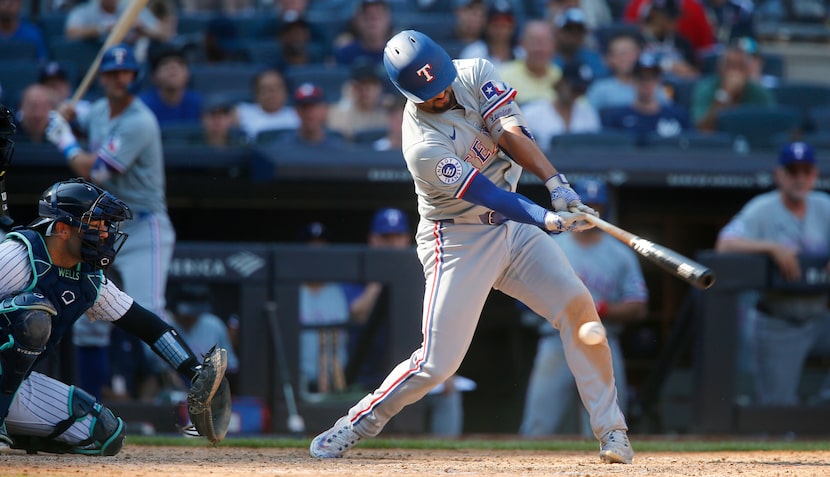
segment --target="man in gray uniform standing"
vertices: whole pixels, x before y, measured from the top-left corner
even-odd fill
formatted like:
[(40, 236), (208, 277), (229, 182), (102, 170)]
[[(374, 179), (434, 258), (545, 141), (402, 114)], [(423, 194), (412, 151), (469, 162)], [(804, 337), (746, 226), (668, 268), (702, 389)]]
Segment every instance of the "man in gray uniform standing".
[(140, 67), (130, 46), (120, 43), (108, 49), (103, 54), (98, 76), (105, 96), (92, 104), (87, 123), (80, 125), (89, 133), (88, 150), (81, 149), (67, 122), (75, 117), (74, 111), (66, 104), (51, 113), (46, 136), (65, 156), (72, 172), (101, 186), (123, 200), (133, 212), (133, 218), (124, 222), (123, 229), (131, 237), (120, 253), (117, 267), (123, 288), (139, 303), (159, 316), (167, 318), (165, 293), (167, 276), (175, 242), (175, 232), (167, 212), (165, 189), (165, 172), (160, 130), (156, 117), (134, 93)]
[[(634, 454), (627, 437), (627, 425), (618, 404), (608, 341), (588, 346), (577, 337), (581, 324), (600, 321), (592, 297), (548, 233), (590, 228), (583, 215), (597, 213), (587, 207), (537, 146), (514, 100), (517, 91), (501, 81), (492, 63), (484, 59), (452, 60), (446, 51), (425, 34), (407, 29), (389, 40), (384, 51), (384, 63), (392, 84), (408, 99), (402, 125), (404, 158), (415, 183), (420, 220), (416, 233), (417, 252), (425, 274), (425, 293), (422, 320), (423, 341), (419, 349), (394, 368), (375, 391), (365, 396), (329, 429), (316, 437), (309, 446), (312, 456), (320, 458), (340, 457), (361, 439), (378, 435), (389, 420), (406, 406), (417, 401), (456, 372), (470, 345), (485, 301), (492, 287), (522, 301), (560, 331), (565, 352), (600, 446), (600, 459), (610, 463), (631, 463)], [(552, 210), (541, 207), (515, 191), (523, 167), (528, 169), (543, 181), (550, 193)]]
[[(804, 279), (799, 258), (808, 256), (825, 257), (830, 253), (830, 195), (814, 190), (819, 175), (814, 149), (806, 143), (794, 142), (782, 148), (774, 173), (777, 189), (752, 198), (720, 232), (715, 247), (718, 252), (766, 253), (777, 267), (783, 279), (791, 283)], [(757, 305), (757, 314), (754, 322), (752, 352), (756, 372), (755, 383), (758, 403), (768, 405), (795, 405), (799, 403), (798, 390), (803, 365), (810, 351), (822, 341), (827, 344), (830, 319), (828, 311), (828, 291), (825, 287), (820, 291), (768, 290), (763, 293)], [(830, 264), (826, 264), (824, 268), (830, 272)]]

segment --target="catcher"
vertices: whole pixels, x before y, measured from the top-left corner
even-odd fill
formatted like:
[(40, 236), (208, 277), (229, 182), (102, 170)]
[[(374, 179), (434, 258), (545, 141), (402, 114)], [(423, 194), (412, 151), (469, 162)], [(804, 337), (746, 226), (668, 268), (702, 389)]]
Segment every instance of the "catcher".
[(46, 452), (112, 456), (121, 451), (125, 438), (124, 422), (85, 391), (31, 370), (33, 365), (61, 340), (83, 313), (91, 320), (106, 320), (143, 340), (173, 368), (191, 380), (187, 405), (195, 430), (215, 444), (225, 437), (230, 417), (230, 392), (224, 376), (227, 364), (226, 350), (213, 348), (200, 362), (174, 329), (157, 316), (142, 307), (105, 277), (104, 271), (111, 265), (127, 237), (119, 229), (123, 222), (132, 219), (131, 211), (122, 201), (95, 185), (82, 179), (73, 179), (52, 184), (39, 198), (39, 217), (28, 226), (14, 228), (0, 246), (0, 306), (0, 447), (24, 449), (31, 453)]

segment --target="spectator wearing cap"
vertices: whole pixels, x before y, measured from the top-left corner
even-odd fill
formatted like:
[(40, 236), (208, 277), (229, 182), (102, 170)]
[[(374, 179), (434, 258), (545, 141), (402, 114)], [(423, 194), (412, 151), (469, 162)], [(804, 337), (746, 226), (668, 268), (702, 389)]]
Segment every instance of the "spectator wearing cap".
[(556, 45), (556, 55), (553, 59), (560, 67), (568, 62), (577, 62), (589, 64), (596, 78), (608, 77), (609, 72), (599, 52), (589, 45), (590, 32), (584, 12), (578, 8), (569, 8), (557, 16), (554, 21)]
[(544, 150), (549, 147), (554, 136), (566, 133), (583, 133), (596, 132), (601, 129), (599, 116), (597, 112), (583, 96), (593, 79), (593, 73), (589, 64), (576, 62), (566, 64), (562, 73), (562, 77), (555, 85), (556, 94), (554, 100), (541, 100), (530, 103), (523, 107), (523, 112), (527, 122), (539, 146)]
[[(299, 322), (301, 327), (299, 349), (300, 359), (299, 394), (306, 400), (316, 395), (344, 391), (346, 387), (345, 372), (348, 359), (349, 337), (347, 328), (350, 318), (349, 305), (342, 284), (334, 282), (309, 281), (299, 284)], [(311, 247), (326, 247), (330, 239), (326, 225), (321, 222), (311, 222), (300, 228), (299, 240)]]
[(328, 126), (330, 130), (340, 133), (346, 141), (354, 141), (356, 133), (385, 130), (387, 126), (387, 114), (383, 106), (385, 75), (380, 65), (374, 63), (369, 60), (363, 59), (353, 64), (350, 80), (346, 86), (346, 93), (340, 101), (329, 110), (328, 120)]
[[(609, 40), (606, 48), (605, 60), (611, 72), (611, 76), (599, 79), (593, 82), (586, 93), (586, 97), (593, 107), (600, 113), (605, 109), (624, 106), (632, 104), (636, 94), (634, 85), (635, 81), (633, 71), (642, 52), (642, 37), (635, 33), (623, 31), (613, 35)], [(660, 89), (658, 93), (658, 100), (664, 104), (671, 103), (664, 90)]]
[(468, 45), (482, 38), (487, 21), (487, 3), (483, 0), (454, 0), (453, 5), (453, 11), (455, 22), (452, 38), (464, 46)]
[[(620, 337), (626, 327), (641, 321), (647, 317), (649, 295), (637, 256), (632, 250), (598, 228), (593, 228), (582, 232), (569, 232), (551, 235), (553, 239), (567, 256), (575, 271), (592, 295), (599, 316), (607, 332), (607, 339), (612, 358), (615, 381), (620, 408), (626, 413), (628, 401), (628, 389), (625, 368), (625, 358), (621, 344)], [(555, 434), (579, 434), (592, 437), (588, 416), (578, 401), (573, 375), (566, 363), (562, 339), (558, 330), (551, 328), (548, 322), (531, 310), (525, 308), (521, 313), (521, 322), (537, 326), (540, 335), (535, 360), (529, 377), (520, 432), (525, 437), (537, 437)], [(603, 216), (610, 214), (613, 204), (607, 184), (594, 177), (574, 182), (574, 189), (584, 202)], [(568, 416), (575, 414), (579, 416), (576, 430), (563, 429)]]
[(270, 130), (296, 130), (300, 125), (300, 119), (295, 109), (288, 104), (288, 91), (283, 74), (278, 70), (270, 68), (257, 73), (252, 81), (252, 95), (255, 102), (243, 102), (238, 104), (235, 110), (238, 127), (244, 131), (251, 141), (255, 141), (260, 132)]
[(755, 7), (753, 1), (741, 0), (704, 0), (702, 3), (706, 12), (708, 20), (712, 26), (718, 44), (725, 45), (738, 38), (745, 37), (756, 38), (755, 19)]
[(335, 40), (334, 57), (337, 64), (344, 65), (350, 65), (360, 58), (364, 58), (376, 64), (383, 64), (383, 51), (387, 41), (392, 35), (392, 11), (386, 0), (360, 0), (357, 5), (357, 9), (350, 21), (350, 31)]
[(23, 5), (23, 0), (4, 0), (0, 2), (0, 48), (15, 48), (10, 42), (26, 43), (33, 44), (36, 48), (36, 55), (38, 60), (45, 61), (48, 57), (48, 51), (43, 33), (35, 24), (23, 19), (21, 12)]
[[(679, 13), (676, 22), (676, 33), (689, 41), (696, 52), (702, 52), (716, 45), (716, 41), (714, 33), (703, 6), (701, 0), (677, 0), (675, 10)], [(623, 18), (625, 22), (633, 24), (640, 24), (655, 0), (629, 0), (626, 4), (623, 13)]]
[(525, 53), (524, 57), (502, 63), (497, 68), (502, 80), (518, 91), (515, 100), (520, 106), (538, 100), (552, 101), (555, 95), (554, 86), (559, 80), (562, 74), (560, 69), (553, 61), (556, 50), (556, 46), (553, 29), (549, 23), (543, 20), (528, 20), (524, 25), (521, 36), (520, 44)]
[(680, 0), (652, 0), (641, 12), (640, 30), (644, 40), (644, 51), (651, 53), (658, 56), (664, 74), (683, 80), (696, 79), (700, 74), (700, 64), (697, 52), (691, 42), (681, 34), (677, 32), (677, 24), (680, 11), (677, 5)]
[[(64, 27), (65, 38), (71, 40), (91, 40), (104, 41), (129, 3), (116, 0), (90, 0), (76, 5), (69, 12)], [(127, 34), (122, 42), (134, 45), (140, 39), (154, 40), (158, 42), (165, 42), (170, 40), (158, 20), (147, 8), (140, 12), (133, 28)]]
[(186, 50), (186, 54), (191, 64), (206, 64), (247, 62), (250, 58), (247, 53), (241, 48), (237, 26), (231, 18), (223, 14), (218, 14), (210, 19), (205, 27), (200, 43)]
[(600, 27), (610, 25), (614, 20), (610, 7), (606, 0), (547, 0), (545, 4), (545, 10), (544, 14), (546, 19), (553, 23), (558, 16), (566, 10), (572, 8), (578, 8), (582, 10), (585, 16), (585, 21), (589, 30), (593, 31)]
[(718, 67), (716, 73), (702, 78), (697, 81), (692, 93), (691, 116), (696, 128), (702, 131), (712, 131), (716, 130), (718, 114), (722, 111), (741, 105), (756, 105), (767, 106), (776, 104), (776, 100), (771, 91), (763, 86), (751, 76), (751, 61), (745, 49), (739, 43), (733, 43), (726, 48), (724, 52), (718, 59)]
[(602, 115), (602, 122), (603, 128), (628, 132), (634, 135), (639, 145), (646, 145), (652, 137), (663, 138), (676, 136), (691, 128), (688, 112), (680, 106), (661, 104), (657, 98), (657, 91), (661, 88), (662, 72), (658, 59), (650, 53), (643, 53), (634, 69), (635, 85), (635, 97), (633, 102), (629, 105), (604, 111)]
[(329, 107), (324, 90), (318, 85), (307, 82), (299, 85), (294, 91), (293, 100), (300, 122), (299, 127), (293, 132), (281, 138), (279, 145), (287, 144), (297, 146), (338, 148), (344, 145), (341, 137), (328, 129), (327, 122)]
[(764, 73), (765, 60), (756, 40), (751, 37), (739, 37), (732, 40), (730, 43), (735, 45), (742, 49), (747, 55), (749, 62), (749, 76), (760, 84), (765, 88), (774, 88), (781, 82), (781, 77)]
[(45, 132), (49, 122), (49, 112), (58, 106), (57, 95), (55, 91), (41, 84), (35, 83), (24, 89), (16, 117), (18, 126), (15, 137), (15, 141), (35, 143), (43, 143), (45, 139)]
[(495, 65), (511, 61), (522, 56), (522, 52), (517, 40), (518, 25), (511, 3), (506, 0), (496, 0), (489, 8), (486, 25), (484, 31), (483, 38), (468, 45), (462, 49), (459, 55), (460, 58), (485, 58)]
[[(773, 171), (776, 188), (751, 198), (719, 233), (715, 245), (716, 252), (764, 254), (774, 263), (773, 276), (783, 284), (803, 282), (807, 271), (800, 260), (812, 260), (820, 271), (827, 272), (830, 266), (825, 260), (830, 251), (830, 195), (815, 188), (820, 174), (814, 148), (805, 142), (792, 142), (781, 148)], [(773, 406), (795, 406), (802, 402), (799, 390), (803, 367), (808, 357), (820, 350), (825, 355), (830, 339), (828, 333), (830, 288), (793, 287), (784, 292), (777, 286), (760, 291), (752, 313), (744, 326), (748, 326), (748, 356), (753, 365), (755, 394), (754, 403)], [(824, 383), (818, 397), (827, 397), (828, 374), (825, 369)]]
[(161, 126), (176, 124), (196, 124), (200, 121), (203, 97), (200, 93), (189, 88), (190, 74), (189, 66), (185, 55), (178, 49), (170, 48), (154, 55), (150, 62), (152, 86), (140, 94), (139, 98), (145, 103), (156, 116)]
[(201, 119), (202, 133), (198, 143), (220, 148), (243, 145), (245, 141), (244, 133), (234, 126), (234, 101), (227, 95), (220, 93), (215, 93), (206, 97), (203, 103)]

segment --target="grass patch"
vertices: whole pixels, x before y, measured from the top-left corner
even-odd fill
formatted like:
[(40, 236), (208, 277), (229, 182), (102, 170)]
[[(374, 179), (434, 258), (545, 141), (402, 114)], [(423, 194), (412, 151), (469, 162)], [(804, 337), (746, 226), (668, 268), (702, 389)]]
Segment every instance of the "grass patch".
[[(636, 452), (716, 452), (780, 450), (807, 451), (830, 450), (830, 441), (803, 439), (795, 440), (726, 437), (677, 437), (655, 436), (639, 437), (635, 435), (631, 437)], [(561, 438), (546, 440), (497, 439), (470, 437), (456, 440), (420, 438), (379, 438), (362, 440), (360, 444), (360, 448), (389, 449), (402, 449), (457, 450), (461, 449), (494, 450), (578, 451), (590, 451), (598, 449), (598, 441), (575, 438)], [(229, 437), (218, 445), (222, 447), (307, 449), (311, 439), (298, 439), (279, 437)], [(201, 447), (209, 445), (205, 439), (176, 436), (128, 436), (127, 445), (152, 446), (194, 446)]]

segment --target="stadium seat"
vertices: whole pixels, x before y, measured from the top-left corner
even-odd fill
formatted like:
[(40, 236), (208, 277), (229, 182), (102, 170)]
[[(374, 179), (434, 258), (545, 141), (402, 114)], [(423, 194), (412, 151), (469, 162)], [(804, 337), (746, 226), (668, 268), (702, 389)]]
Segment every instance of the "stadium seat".
[(3, 62), (23, 60), (36, 61), (38, 60), (38, 53), (36, 43), (14, 40), (0, 39), (0, 58)]
[(431, 13), (409, 14), (400, 18), (395, 22), (397, 26), (396, 30), (412, 29), (426, 34), (439, 43), (456, 38), (454, 33), (456, 21), (455, 16), (451, 14), (435, 12), (437, 13)]
[(788, 105), (797, 109), (799, 114), (802, 128), (806, 131), (813, 130), (815, 125), (811, 124), (810, 110), (818, 106), (826, 105), (830, 105), (830, 85), (811, 82), (791, 81), (781, 83), (771, 90), (775, 96), (778, 103), (782, 105)]
[(790, 106), (755, 106), (745, 105), (721, 111), (716, 118), (716, 130), (734, 135), (736, 137), (742, 137), (752, 149), (775, 147), (775, 134), (791, 132), (798, 129), (800, 124), (800, 116), (797, 110)]
[(74, 63), (76, 71), (86, 71), (97, 56), (103, 43), (96, 41), (91, 41), (69, 40), (62, 38), (56, 38), (49, 46), (51, 57), (57, 60)]
[(279, 140), (289, 135), (294, 133), (296, 129), (285, 128), (281, 129), (271, 129), (260, 131), (256, 136), (252, 142), (257, 145), (261, 145), (271, 143)]
[(669, 137), (664, 137), (653, 134), (646, 137), (645, 144), (649, 149), (686, 150), (713, 150), (726, 151), (734, 149), (734, 138), (731, 134), (717, 131), (712, 132), (685, 131), (680, 134)]
[(830, 103), (825, 105), (817, 106), (810, 108), (809, 112), (810, 122), (816, 132), (830, 132)]
[(2, 87), (2, 101), (12, 109), (16, 109), (21, 98), (23, 90), (28, 86), (37, 82), (39, 75), (40, 68), (38, 63), (33, 61), (6, 62), (0, 70), (0, 87)]
[(379, 139), (384, 138), (387, 134), (388, 130), (385, 128), (373, 128), (375, 129), (370, 129), (356, 132), (353, 136), (351, 142), (358, 144), (370, 144)]
[(565, 150), (577, 148), (579, 149), (598, 148), (607, 149), (611, 148), (618, 149), (633, 149), (636, 145), (636, 138), (634, 134), (618, 131), (604, 130), (599, 132), (589, 133), (565, 133), (551, 137), (550, 150)]
[(258, 72), (262, 70), (262, 65), (242, 63), (224, 63), (220, 64), (194, 64), (190, 66), (190, 70), (191, 82), (193, 89), (204, 94), (231, 91), (250, 90), (252, 80)]

